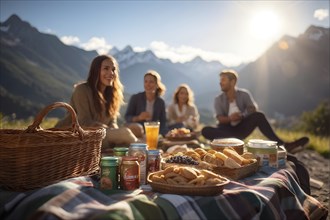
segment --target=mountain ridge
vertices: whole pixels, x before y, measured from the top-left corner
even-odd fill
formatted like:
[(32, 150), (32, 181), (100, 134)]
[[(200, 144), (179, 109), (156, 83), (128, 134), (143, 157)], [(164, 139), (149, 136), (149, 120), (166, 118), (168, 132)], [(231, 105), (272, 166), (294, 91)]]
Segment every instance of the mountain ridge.
[[(0, 112), (6, 115), (16, 113), (17, 117), (24, 117), (33, 116), (45, 105), (55, 101), (69, 101), (74, 84), (86, 79), (90, 63), (97, 54), (96, 51), (88, 51), (62, 43), (58, 37), (54, 35), (41, 33), (27, 22), (23, 21), (16, 15), (12, 15), (9, 19), (0, 23), (1, 36), (0, 40), (1, 50), (0, 62), (1, 66), (1, 74), (0, 91), (1, 99)], [(329, 57), (329, 28), (310, 26), (305, 32), (296, 38), (285, 35), (264, 52), (256, 61), (232, 68), (239, 72), (238, 86), (249, 89), (255, 98), (261, 110), (271, 117), (278, 114), (288, 116), (299, 115), (304, 111), (313, 110), (320, 100), (328, 98), (329, 86), (329, 65), (327, 61)], [(217, 61), (208, 62), (199, 57), (184, 63), (173, 63), (168, 59), (160, 59), (150, 50), (142, 52), (135, 52), (129, 44), (123, 50), (113, 47), (110, 52), (119, 61), (120, 71), (120, 76), (125, 88), (125, 97), (129, 98), (129, 95), (143, 90), (143, 74), (150, 69), (154, 69), (160, 73), (163, 81), (167, 88), (164, 98), (167, 104), (171, 103), (173, 90), (181, 83), (188, 83), (195, 93), (196, 105), (203, 114), (202, 118), (206, 121), (213, 121), (213, 100), (220, 92), (218, 75), (221, 70), (228, 67)], [(306, 93), (304, 89), (311, 87), (310, 95)], [(318, 74), (316, 80), (313, 76), (315, 70)]]
[[(312, 110), (320, 101), (328, 99), (329, 87), (329, 29), (312, 26), (307, 29), (305, 33), (295, 38), (287, 36), (283, 36), (279, 41), (274, 43), (265, 53), (254, 62), (247, 65), (241, 72), (242, 80), (247, 82), (246, 78), (251, 78), (256, 79), (256, 82), (244, 85), (248, 88), (253, 88), (252, 91), (258, 103), (262, 105), (264, 110), (269, 113), (280, 113), (284, 115), (293, 115), (297, 113), (300, 108), (300, 112)], [(309, 38), (312, 30), (323, 31), (322, 41)], [(287, 107), (279, 107), (282, 105)]]

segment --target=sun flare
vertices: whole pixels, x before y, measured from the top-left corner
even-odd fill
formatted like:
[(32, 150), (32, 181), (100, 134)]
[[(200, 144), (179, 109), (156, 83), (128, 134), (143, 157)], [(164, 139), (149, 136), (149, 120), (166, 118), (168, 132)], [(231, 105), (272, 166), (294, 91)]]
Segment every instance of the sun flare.
[(277, 37), (280, 31), (280, 20), (278, 16), (275, 12), (271, 11), (260, 11), (255, 14), (252, 18), (250, 24), (250, 29), (252, 33), (252, 35), (259, 39), (263, 40), (267, 39), (272, 38), (272, 39)]

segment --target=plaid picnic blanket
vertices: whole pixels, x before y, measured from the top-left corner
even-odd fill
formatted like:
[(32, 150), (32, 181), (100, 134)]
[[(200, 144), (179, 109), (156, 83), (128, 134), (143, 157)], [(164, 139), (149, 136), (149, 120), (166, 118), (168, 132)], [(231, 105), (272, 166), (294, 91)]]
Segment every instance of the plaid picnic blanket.
[(0, 219), (126, 219), (187, 219), (191, 220), (198, 219), (326, 219), (328, 212), (327, 208), (323, 206), (314, 198), (304, 193), (297, 182), (295, 174), (286, 169), (278, 170), (264, 167), (254, 175), (239, 181), (231, 181), (220, 195), (206, 197), (200, 196), (186, 196), (170, 194), (163, 194), (151, 191), (147, 187), (133, 191), (101, 191), (94, 187), (95, 183), (90, 177), (83, 177), (75, 178), (42, 188), (42, 189), (19, 193), (15, 192), (0, 191)]
[(221, 195), (210, 197), (195, 197), (165, 194), (160, 195), (158, 199), (163, 199), (171, 202), (176, 209), (181, 219), (272, 219), (326, 219), (328, 212), (327, 208), (323, 206), (314, 198), (304, 193), (298, 184), (294, 175), (287, 170), (283, 169), (278, 171), (273, 168), (268, 167), (264, 167), (254, 176), (244, 179), (239, 182), (232, 181), (225, 188)]

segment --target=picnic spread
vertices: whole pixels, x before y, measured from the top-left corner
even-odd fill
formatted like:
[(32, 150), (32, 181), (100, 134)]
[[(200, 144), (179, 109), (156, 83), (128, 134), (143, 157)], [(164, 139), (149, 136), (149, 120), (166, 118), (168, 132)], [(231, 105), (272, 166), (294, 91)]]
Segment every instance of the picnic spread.
[(297, 182), (297, 178), (290, 167), (280, 170), (269, 167), (262, 167), (258, 172), (251, 176), (237, 181), (232, 181), (224, 187), (222, 193), (214, 196), (191, 196), (154, 192), (147, 184), (133, 191), (114, 190), (98, 190), (98, 182), (89, 177), (76, 177), (38, 189), (24, 192), (0, 191), (0, 215), (1, 219), (112, 219), (116, 218), (121, 219), (326, 219), (328, 210), (312, 197), (304, 193)]
[[(56, 103), (45, 108), (28, 129), (23, 131), (15, 130), (1, 130), (0, 135), (1, 142), (0, 169), (0, 219), (7, 219), (190, 219), (327, 219), (329, 209), (311, 196), (305, 193), (292, 163), (286, 160), (285, 150), (268, 141), (260, 140), (253, 140), (246, 145), (239, 139), (217, 139), (212, 142), (211, 148), (205, 148), (200, 145), (189, 147), (184, 142), (198, 141), (195, 136), (186, 131), (182, 133), (175, 130), (180, 137), (171, 136), (168, 141), (181, 141), (172, 146), (165, 145), (166, 151), (149, 150), (146, 143), (132, 143), (129, 148), (114, 148), (114, 155), (105, 156), (101, 154), (101, 142), (105, 132), (101, 129), (80, 128), (74, 112), (69, 106), (62, 103)], [(72, 115), (72, 127), (67, 130), (44, 130), (39, 127), (41, 121), (47, 112), (58, 107), (65, 107)], [(38, 158), (42, 148), (48, 148), (47, 158)], [(70, 153), (64, 154), (58, 152), (64, 151), (59, 145), (66, 147)], [(67, 144), (60, 141), (61, 137), (68, 140)], [(86, 145), (91, 151), (83, 150)], [(50, 150), (50, 145), (54, 151)]]

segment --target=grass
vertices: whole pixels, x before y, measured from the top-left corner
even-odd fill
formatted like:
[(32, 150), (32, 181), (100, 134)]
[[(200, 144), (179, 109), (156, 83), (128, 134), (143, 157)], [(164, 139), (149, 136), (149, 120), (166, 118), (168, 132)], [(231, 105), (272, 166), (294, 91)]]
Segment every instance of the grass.
[[(293, 141), (301, 137), (305, 136), (309, 137), (310, 141), (308, 145), (307, 146), (308, 149), (311, 149), (316, 151), (326, 158), (330, 158), (330, 137), (326, 137), (318, 136), (308, 133), (303, 132), (286, 130), (277, 128), (275, 131), (278, 136), (285, 141)], [(258, 129), (256, 129), (251, 135), (244, 140), (246, 142), (250, 139), (258, 138), (261, 139), (266, 139)]]
[[(322, 137), (307, 133), (295, 131), (286, 130), (277, 128), (275, 131), (282, 140), (287, 141), (292, 141), (297, 139), (303, 136), (307, 136), (311, 139), (307, 147), (308, 148), (316, 151), (326, 158), (330, 158), (330, 137)], [(1, 117), (0, 126), (1, 129), (25, 129), (33, 123), (33, 117), (25, 120), (16, 120), (12, 118), (5, 117)], [(58, 118), (45, 118), (42, 122), (40, 126), (44, 129), (50, 128), (54, 127), (58, 120)], [(251, 139), (266, 139), (257, 128), (253, 133), (244, 140), (242, 141), (247, 142)], [(205, 142), (202, 136), (200, 138), (201, 141)]]
[[(29, 126), (33, 124), (34, 120), (33, 118), (29, 118), (24, 120), (20, 119), (21, 120), (11, 119), (10, 119), (6, 117), (2, 118), (1, 119), (0, 124), (0, 128), (3, 129), (25, 129)], [(48, 118), (44, 120), (43, 120), (40, 125), (43, 129), (46, 129), (54, 127), (58, 120), (58, 118)]]

